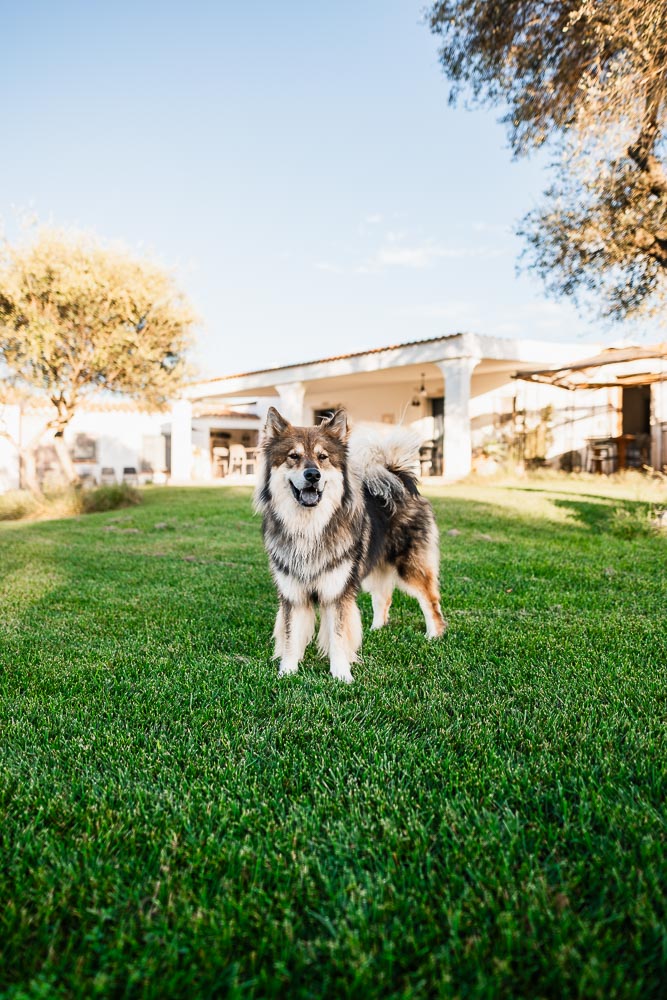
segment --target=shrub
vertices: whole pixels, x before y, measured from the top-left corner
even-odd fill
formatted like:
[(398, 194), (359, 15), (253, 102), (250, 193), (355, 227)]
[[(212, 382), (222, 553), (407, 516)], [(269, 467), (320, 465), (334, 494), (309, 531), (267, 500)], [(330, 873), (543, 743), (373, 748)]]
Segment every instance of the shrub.
[(35, 515), (39, 507), (38, 501), (29, 491), (21, 490), (16, 490), (0, 495), (0, 521), (7, 521), (18, 520)]
[(11, 491), (0, 496), (0, 521), (10, 521), (26, 519), (48, 519), (70, 517), (84, 513), (103, 512), (136, 505), (141, 502), (141, 492), (125, 483), (101, 486), (90, 490), (74, 488), (51, 491), (41, 496), (35, 496), (28, 491), (23, 490)]
[(644, 505), (631, 509), (621, 506), (615, 508), (612, 515), (610, 525), (611, 531), (619, 537), (629, 539), (657, 534), (657, 528), (653, 520), (653, 511)]
[(141, 503), (141, 495), (139, 491), (126, 483), (120, 483), (100, 486), (91, 490), (79, 491), (80, 508), (83, 513), (103, 512), (135, 505)]

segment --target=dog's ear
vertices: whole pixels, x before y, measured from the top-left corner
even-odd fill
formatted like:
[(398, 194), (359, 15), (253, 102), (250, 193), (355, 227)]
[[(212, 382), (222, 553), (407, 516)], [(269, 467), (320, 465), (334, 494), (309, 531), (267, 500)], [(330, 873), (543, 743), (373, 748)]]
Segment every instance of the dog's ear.
[(264, 428), (264, 434), (267, 438), (276, 437), (286, 432), (291, 426), (272, 405), (267, 411), (266, 420)]
[(338, 409), (328, 418), (321, 423), (321, 428), (337, 436), (343, 441), (347, 438), (349, 427), (348, 429), (347, 415), (345, 409)]

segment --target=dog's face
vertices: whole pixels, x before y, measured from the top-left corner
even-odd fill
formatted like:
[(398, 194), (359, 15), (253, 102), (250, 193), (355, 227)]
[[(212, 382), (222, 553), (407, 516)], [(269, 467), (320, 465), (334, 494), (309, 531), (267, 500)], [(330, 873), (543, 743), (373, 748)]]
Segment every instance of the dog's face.
[(294, 427), (272, 407), (268, 410), (263, 439), (263, 447), (271, 493), (283, 508), (291, 504), (311, 511), (325, 501), (328, 508), (341, 502), (344, 483), (344, 468), (346, 457), (347, 421), (344, 411), (338, 411), (316, 427)]

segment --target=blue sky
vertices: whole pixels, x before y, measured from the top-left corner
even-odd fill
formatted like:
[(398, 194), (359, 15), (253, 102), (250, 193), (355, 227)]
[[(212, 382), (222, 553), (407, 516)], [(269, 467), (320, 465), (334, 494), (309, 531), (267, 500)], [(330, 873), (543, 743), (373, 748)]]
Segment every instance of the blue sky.
[(601, 331), (580, 318), (569, 305), (547, 301), (537, 278), (514, 273), (521, 245), (511, 228), (538, 201), (546, 180), (542, 160), (512, 162), (504, 131), (492, 113), (449, 108), (447, 84), (437, 62), (437, 41), (423, 24), (421, 0), (337, 0), (333, 2), (133, 2), (23, 2), (4, 5), (0, 116), (4, 153), (0, 161), (0, 217), (10, 238), (15, 236), (17, 213), (34, 212), (42, 222), (88, 229), (171, 266), (202, 319), (195, 358), (206, 375), (236, 372), (465, 330), (546, 340), (600, 339)]

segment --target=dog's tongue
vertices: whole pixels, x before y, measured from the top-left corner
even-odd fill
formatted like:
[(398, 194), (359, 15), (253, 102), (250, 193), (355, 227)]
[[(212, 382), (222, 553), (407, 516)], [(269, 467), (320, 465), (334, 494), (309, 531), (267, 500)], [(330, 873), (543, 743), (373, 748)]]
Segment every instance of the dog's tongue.
[(319, 502), (319, 494), (316, 488), (312, 487), (306, 487), (300, 491), (300, 499), (302, 504), (307, 507), (314, 506)]

